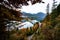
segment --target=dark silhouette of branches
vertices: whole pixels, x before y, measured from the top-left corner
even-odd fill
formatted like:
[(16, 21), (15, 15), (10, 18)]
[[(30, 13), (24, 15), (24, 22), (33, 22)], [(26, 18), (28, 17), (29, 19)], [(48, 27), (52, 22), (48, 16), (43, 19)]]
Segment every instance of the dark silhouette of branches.
[[(28, 4), (29, 6), (28, 1), (32, 1), (31, 2), (32, 5), (36, 3), (42, 3), (40, 2), (45, 3), (41, 0), (11, 0), (3, 1), (5, 0), (0, 0), (1, 5), (2, 4), (5, 4), (5, 6), (8, 5), (10, 7), (14, 6), (15, 8), (21, 8), (21, 4), (22, 5), (26, 5), (27, 6)], [(19, 6), (20, 6), (20, 7), (19, 7)]]
[[(45, 3), (41, 0), (0, 0), (0, 36), (1, 36), (0, 40), (8, 40), (7, 37), (7, 32), (5, 31), (6, 27), (5, 25), (8, 23), (10, 23), (8, 22), (12, 20), (19, 21), (23, 18), (19, 17), (22, 15), (21, 12), (15, 10), (18, 8), (20, 8), (24, 5), (27, 5), (25, 6), (29, 5), (28, 1), (32, 1), (31, 2), (32, 5), (36, 3), (42, 3), (40, 2)], [(15, 8), (15, 9), (14, 10), (14, 8)], [(3, 34), (2, 35), (2, 33), (3, 33)]]

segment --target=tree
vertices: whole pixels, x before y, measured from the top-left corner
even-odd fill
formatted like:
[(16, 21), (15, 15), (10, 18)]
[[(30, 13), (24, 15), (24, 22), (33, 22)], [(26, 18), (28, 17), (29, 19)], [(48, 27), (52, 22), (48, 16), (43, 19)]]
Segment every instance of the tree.
[(50, 20), (49, 9), (49, 2), (47, 5), (47, 9), (46, 12), (47, 10), (46, 22), (46, 27), (49, 23), (50, 25)]
[[(17, 11), (16, 9), (20, 8), (24, 5), (27, 5), (25, 6), (29, 5), (28, 2), (29, 1), (31, 1), (32, 5), (38, 2), (41, 3), (39, 2), (45, 3), (41, 1), (43, 0), (0, 0), (0, 32), (1, 36), (0, 34), (1, 38), (2, 36), (1, 40), (6, 40), (4, 39), (9, 40), (5, 38), (7, 34), (6, 34), (5, 30), (6, 26), (5, 26), (8, 22), (9, 24), (11, 20), (15, 20), (20, 21), (21, 19), (20, 15), (21, 16), (22, 15), (21, 12)], [(2, 35), (2, 33), (3, 33), (3, 34)]]
[(52, 10), (54, 10), (56, 8), (57, 4), (56, 5), (57, 1), (55, 0), (53, 0), (53, 5)]
[(0, 3), (5, 6), (7, 6), (12, 8), (16, 7), (14, 8), (19, 8), (23, 5), (29, 5), (28, 2), (29, 1), (31, 1), (32, 5), (38, 2), (41, 3), (39, 2), (45, 3), (41, 1), (43, 0), (0, 0)]
[(53, 26), (57, 24), (57, 21), (55, 20), (60, 14), (60, 4), (56, 7), (58, 8), (53, 9), (51, 15), (51, 25)]

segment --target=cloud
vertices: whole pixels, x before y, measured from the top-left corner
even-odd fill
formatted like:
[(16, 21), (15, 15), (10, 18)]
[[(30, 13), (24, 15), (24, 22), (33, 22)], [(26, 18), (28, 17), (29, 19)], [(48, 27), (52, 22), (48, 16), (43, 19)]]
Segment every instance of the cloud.
[[(49, 12), (51, 12), (52, 8), (53, 0), (42, 0), (46, 3), (42, 4), (44, 3), (37, 3), (33, 5), (32, 6), (30, 1), (29, 4), (31, 5), (26, 6), (22, 6), (22, 7), (21, 11), (24, 12), (29, 13), (33, 13), (31, 14), (41, 12), (46, 13), (46, 7), (49, 2), (50, 6), (49, 4), (50, 7)], [(57, 0), (58, 2), (59, 4), (59, 0)]]

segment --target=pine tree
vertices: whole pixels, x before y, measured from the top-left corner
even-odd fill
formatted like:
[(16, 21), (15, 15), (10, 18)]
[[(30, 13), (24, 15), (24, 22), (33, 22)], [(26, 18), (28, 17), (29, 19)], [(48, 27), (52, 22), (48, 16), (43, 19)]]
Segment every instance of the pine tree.
[(53, 0), (53, 4), (52, 9), (53, 10), (56, 8), (57, 4), (56, 5), (57, 1), (55, 0)]
[(49, 2), (47, 5), (47, 11), (46, 9), (47, 14), (46, 19), (46, 27), (48, 25), (50, 20), (49, 9)]
[[(40, 2), (45, 3), (41, 1), (43, 0), (0, 0), (0, 32), (1, 36), (0, 34), (1, 38), (0, 40), (10, 40), (6, 38), (8, 37), (6, 37), (7, 35), (5, 31), (6, 27), (5, 25), (8, 23), (10, 23), (11, 20), (19, 21), (23, 18), (19, 17), (22, 15), (21, 12), (20, 12), (15, 9), (20, 8), (24, 5), (27, 5), (25, 6), (29, 5), (28, 2), (29, 1), (31, 1), (32, 5), (38, 2), (42, 3)], [(3, 33), (3, 34), (2, 35), (2, 33)]]

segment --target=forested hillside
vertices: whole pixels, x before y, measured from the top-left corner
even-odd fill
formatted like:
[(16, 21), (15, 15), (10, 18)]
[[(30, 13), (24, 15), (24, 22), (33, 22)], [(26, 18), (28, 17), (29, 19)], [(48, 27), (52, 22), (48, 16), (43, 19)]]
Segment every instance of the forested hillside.
[[(48, 16), (44, 19), (42, 23), (43, 25), (42, 26), (38, 31), (38, 33), (35, 33), (35, 34), (32, 39), (33, 40), (60, 40), (60, 5), (59, 3), (58, 7), (53, 10), (52, 11), (52, 12), (49, 16), (49, 17)], [(48, 17), (49, 19), (47, 19)]]

